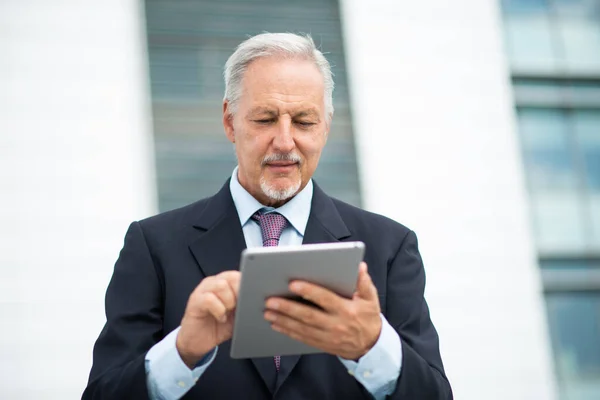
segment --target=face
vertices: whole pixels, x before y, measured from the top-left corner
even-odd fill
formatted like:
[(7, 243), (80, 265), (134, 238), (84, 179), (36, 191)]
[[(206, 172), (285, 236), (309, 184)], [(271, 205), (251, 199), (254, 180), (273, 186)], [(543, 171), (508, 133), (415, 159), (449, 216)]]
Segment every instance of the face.
[(323, 78), (316, 66), (310, 61), (270, 57), (258, 59), (250, 64), (243, 78), (242, 85), (243, 92), (238, 102), (235, 114), (231, 115), (226, 101), (224, 105), (223, 122), (228, 139), (235, 145), (239, 168), (238, 177), (241, 185), (252, 195), (263, 204), (277, 207), (283, 204), (305, 187), (315, 171), (329, 131), (329, 124), (325, 115)]

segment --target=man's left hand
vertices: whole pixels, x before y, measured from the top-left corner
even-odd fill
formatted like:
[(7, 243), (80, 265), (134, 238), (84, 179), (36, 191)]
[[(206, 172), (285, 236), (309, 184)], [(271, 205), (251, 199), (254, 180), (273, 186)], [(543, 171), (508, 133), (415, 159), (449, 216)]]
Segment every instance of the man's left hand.
[(375, 344), (379, 337), (381, 329), (380, 306), (377, 291), (367, 271), (367, 264), (362, 262), (359, 267), (359, 271), (356, 291), (351, 299), (344, 298), (329, 290), (314, 284), (302, 281), (294, 281), (290, 283), (290, 290), (303, 298), (320, 306), (323, 310), (291, 300), (277, 297), (268, 299), (266, 303), (265, 319), (271, 323), (273, 329), (301, 342), (348, 360), (357, 360), (366, 354)]

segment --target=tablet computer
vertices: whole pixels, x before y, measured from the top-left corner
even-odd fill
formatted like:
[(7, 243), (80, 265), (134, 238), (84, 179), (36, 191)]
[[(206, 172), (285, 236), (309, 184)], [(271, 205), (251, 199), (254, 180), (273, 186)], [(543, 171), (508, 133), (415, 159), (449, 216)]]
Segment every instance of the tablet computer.
[(261, 247), (247, 249), (242, 252), (240, 266), (241, 280), (235, 315), (233, 335), (230, 354), (232, 358), (249, 358), (279, 355), (305, 354), (318, 353), (323, 351), (302, 343), (273, 330), (269, 322), (264, 319), (265, 302), (268, 297), (278, 296), (302, 300), (287, 289), (291, 280), (304, 280), (323, 286), (347, 298), (351, 298), (356, 288), (359, 263), (363, 260), (365, 245), (361, 242), (339, 242), (335, 243), (312, 244), (299, 246)]

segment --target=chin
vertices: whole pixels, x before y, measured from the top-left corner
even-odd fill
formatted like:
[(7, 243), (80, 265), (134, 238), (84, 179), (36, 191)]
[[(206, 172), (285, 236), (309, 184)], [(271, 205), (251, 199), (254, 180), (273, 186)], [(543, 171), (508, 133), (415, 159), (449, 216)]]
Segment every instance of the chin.
[(276, 183), (272, 181), (268, 181), (263, 177), (261, 177), (260, 186), (262, 191), (268, 198), (276, 201), (280, 201), (287, 200), (296, 195), (299, 190), (301, 186), (301, 179), (297, 179), (284, 185)]

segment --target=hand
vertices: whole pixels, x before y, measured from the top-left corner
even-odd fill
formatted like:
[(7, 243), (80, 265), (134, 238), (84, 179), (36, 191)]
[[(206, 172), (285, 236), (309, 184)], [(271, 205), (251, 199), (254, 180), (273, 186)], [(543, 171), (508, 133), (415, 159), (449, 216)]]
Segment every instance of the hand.
[(190, 295), (177, 337), (176, 342), (176, 347), (182, 359), (191, 370), (202, 357), (222, 342), (231, 338), (233, 330), (234, 313), (238, 295), (241, 275), (239, 271), (227, 271), (203, 279)]
[(267, 300), (266, 305), (265, 319), (271, 322), (273, 329), (297, 340), (343, 358), (351, 360), (357, 360), (366, 354), (375, 344), (379, 337), (381, 329), (380, 306), (377, 291), (367, 271), (367, 266), (364, 262), (359, 265), (357, 288), (352, 299), (343, 298), (331, 291), (317, 285), (301, 281), (290, 282), (290, 290), (304, 298), (320, 306), (323, 310), (283, 298), (271, 298)]

